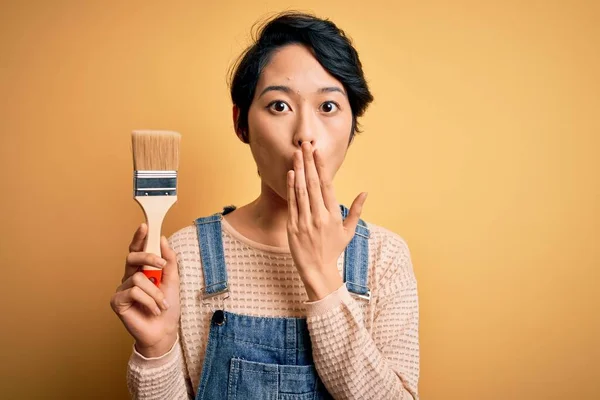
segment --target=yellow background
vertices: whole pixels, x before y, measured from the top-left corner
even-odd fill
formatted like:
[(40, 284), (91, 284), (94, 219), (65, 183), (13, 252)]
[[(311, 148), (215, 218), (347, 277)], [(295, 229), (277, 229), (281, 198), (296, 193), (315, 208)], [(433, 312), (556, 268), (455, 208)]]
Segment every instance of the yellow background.
[(169, 214), (163, 230), (167, 235), (228, 203), (242, 205), (257, 196), (259, 184), (249, 149), (234, 136), (226, 79), (227, 68), (249, 42), (250, 27), (258, 19), (285, 8), (297, 8), (330, 18), (353, 37), (376, 100), (362, 121), (365, 132), (356, 140), (336, 181), (338, 198), (347, 205), (360, 190), (370, 192), (363, 217), (403, 235), (410, 245), (419, 286), (421, 313), (421, 395), (423, 399), (600, 399), (600, 323), (599, 319), (600, 141), (600, 54), (599, 3), (595, 1), (403, 1), (395, 2), (329, 0), (296, 2), (108, 1), (2, 1), (0, 11), (0, 166), (1, 176), (0, 247), (2, 265), (0, 395), (4, 398), (126, 398), (125, 367), (133, 342), (109, 307), (109, 300), (120, 280), (130, 237), (144, 216), (132, 197), (131, 129), (173, 129), (183, 133), (178, 202)]

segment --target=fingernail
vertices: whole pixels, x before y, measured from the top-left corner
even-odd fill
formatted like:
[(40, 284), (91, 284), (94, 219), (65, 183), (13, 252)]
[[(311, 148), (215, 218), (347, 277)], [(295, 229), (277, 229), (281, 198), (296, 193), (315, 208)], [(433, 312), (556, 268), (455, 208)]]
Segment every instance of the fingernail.
[(154, 311), (154, 312), (156, 316), (160, 316), (161, 314), (161, 312), (159, 308), (157, 306)]
[(159, 259), (158, 263), (159, 265), (164, 267), (167, 263), (167, 261), (163, 259)]
[(164, 299), (163, 302), (162, 302), (166, 310), (167, 309), (170, 307), (170, 306), (166, 299)]

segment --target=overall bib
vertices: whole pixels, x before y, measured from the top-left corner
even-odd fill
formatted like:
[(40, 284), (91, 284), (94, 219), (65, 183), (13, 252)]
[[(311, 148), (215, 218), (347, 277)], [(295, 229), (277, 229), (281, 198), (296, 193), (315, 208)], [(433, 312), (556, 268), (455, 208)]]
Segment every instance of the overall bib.
[[(332, 399), (318, 375), (313, 361), (310, 336), (305, 318), (279, 318), (246, 316), (217, 309), (213, 314), (201, 377), (196, 399), (203, 400), (239, 399), (278, 400), (319, 400)], [(229, 292), (222, 239), (221, 222), (223, 216), (234, 210), (235, 206), (228, 206), (220, 213), (197, 219), (195, 223), (198, 235), (205, 285), (204, 299)], [(364, 221), (359, 220), (354, 236), (344, 253), (344, 281), (350, 293), (369, 300), (370, 294), (367, 284), (368, 276), (368, 245), (369, 229)], [(343, 218), (347, 216), (348, 208), (340, 206)]]

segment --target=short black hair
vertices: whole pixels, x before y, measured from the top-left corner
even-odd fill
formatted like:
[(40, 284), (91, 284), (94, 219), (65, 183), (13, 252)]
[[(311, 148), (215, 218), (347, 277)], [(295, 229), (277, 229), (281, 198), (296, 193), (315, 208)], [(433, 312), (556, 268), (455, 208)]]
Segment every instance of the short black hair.
[(359, 57), (349, 38), (332, 22), (326, 19), (321, 19), (309, 14), (289, 11), (277, 15), (260, 26), (252, 44), (242, 54), (233, 66), (230, 76), (230, 87), (232, 102), (241, 110), (234, 130), (240, 133), (244, 142), (249, 144), (248, 127), (248, 114), (260, 75), (277, 49), (290, 44), (303, 44), (310, 50), (321, 65), (344, 86), (352, 110), (352, 130), (350, 136), (350, 143), (356, 132), (360, 132), (357, 118), (363, 115), (373, 98), (366, 82)]

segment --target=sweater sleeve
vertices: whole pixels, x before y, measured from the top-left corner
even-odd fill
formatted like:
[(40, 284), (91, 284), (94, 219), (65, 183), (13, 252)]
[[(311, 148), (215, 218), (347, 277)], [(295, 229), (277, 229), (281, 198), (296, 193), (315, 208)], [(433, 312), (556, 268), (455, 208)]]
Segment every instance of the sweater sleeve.
[(366, 328), (363, 319), (363, 313), (357, 302), (362, 300), (353, 298), (344, 285), (323, 299), (315, 302), (307, 302), (307, 320), (313, 348), (313, 357), (318, 374), (328, 390), (337, 399), (418, 399), (419, 355), (418, 325), (419, 321), (417, 286), (408, 252), (402, 257), (396, 257), (393, 262), (394, 272), (389, 280), (379, 288), (372, 330), (371, 334)]
[(191, 390), (191, 385), (185, 373), (185, 368), (179, 336), (170, 351), (162, 356), (154, 358), (146, 358), (137, 351), (133, 345), (133, 351), (129, 360), (127, 370), (127, 385), (132, 399), (193, 399), (193, 394)]

